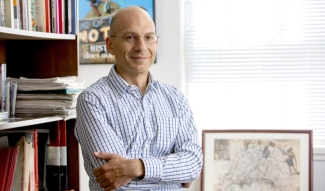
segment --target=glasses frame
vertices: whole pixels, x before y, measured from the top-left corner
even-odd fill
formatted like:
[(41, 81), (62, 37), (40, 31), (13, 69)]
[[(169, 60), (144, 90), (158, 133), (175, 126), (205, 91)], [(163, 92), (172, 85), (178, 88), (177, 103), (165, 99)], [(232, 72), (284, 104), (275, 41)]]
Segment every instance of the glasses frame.
[[(114, 38), (123, 38), (124, 41), (130, 44), (134, 44), (139, 42), (140, 37), (142, 37), (147, 44), (153, 44), (157, 42), (159, 38), (159, 36), (155, 34), (153, 35), (156, 36), (156, 40), (153, 42), (147, 42), (144, 37), (146, 36), (150, 36), (148, 35), (140, 36), (135, 34), (133, 35), (118, 36), (112, 35), (109, 37)], [(138, 40), (134, 42), (129, 41), (125, 40), (127, 39), (125, 38), (129, 36), (137, 36)]]

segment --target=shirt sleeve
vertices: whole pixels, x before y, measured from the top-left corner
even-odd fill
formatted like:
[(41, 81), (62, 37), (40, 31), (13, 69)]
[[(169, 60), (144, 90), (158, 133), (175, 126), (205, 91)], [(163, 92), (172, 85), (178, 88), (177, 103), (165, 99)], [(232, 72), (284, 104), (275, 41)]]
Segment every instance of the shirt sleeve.
[(168, 155), (163, 156), (158, 158), (142, 158), (145, 168), (145, 174), (144, 181), (160, 181), (167, 182), (184, 183), (191, 182), (197, 178), (198, 178), (201, 172), (203, 161), (203, 156), (202, 152), (201, 145), (198, 138), (198, 133), (196, 125), (194, 121), (192, 112), (186, 99), (184, 95), (181, 93), (176, 97), (179, 97), (178, 108), (178, 121), (179, 129), (174, 145), (174, 151)]
[(77, 107), (77, 117), (75, 130), (75, 134), (81, 147), (83, 155), (85, 162), (85, 168), (90, 178), (93, 178), (93, 171), (97, 168), (105, 164), (105, 161), (97, 158), (94, 156), (94, 152), (98, 152), (113, 153), (126, 157), (124, 145), (122, 141), (118, 137), (115, 132), (109, 124), (107, 114), (110, 112), (105, 105), (102, 100), (92, 93), (86, 91), (78, 96)]

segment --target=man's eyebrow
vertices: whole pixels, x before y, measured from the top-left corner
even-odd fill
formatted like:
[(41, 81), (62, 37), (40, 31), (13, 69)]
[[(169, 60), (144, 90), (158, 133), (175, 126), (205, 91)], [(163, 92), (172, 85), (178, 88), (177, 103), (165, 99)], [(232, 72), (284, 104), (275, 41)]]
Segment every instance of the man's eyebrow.
[[(138, 33), (130, 31), (126, 31), (122, 33), (123, 36), (128, 35), (140, 35)], [(154, 32), (149, 32), (145, 34), (143, 35), (153, 35), (156, 33)]]
[(137, 35), (137, 33), (129, 31), (125, 31), (124, 33), (123, 31), (123, 35), (130, 35), (128, 34), (133, 35)]

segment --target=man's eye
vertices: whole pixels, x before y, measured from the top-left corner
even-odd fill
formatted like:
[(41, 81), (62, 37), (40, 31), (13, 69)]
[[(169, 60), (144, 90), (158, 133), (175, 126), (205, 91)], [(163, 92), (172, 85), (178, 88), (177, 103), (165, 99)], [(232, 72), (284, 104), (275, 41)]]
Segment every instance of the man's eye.
[(144, 39), (149, 40), (153, 40), (154, 38), (154, 36), (150, 35), (144, 37), (146, 38)]
[(129, 36), (125, 36), (125, 40), (136, 40), (138, 38), (134, 35), (127, 35)]

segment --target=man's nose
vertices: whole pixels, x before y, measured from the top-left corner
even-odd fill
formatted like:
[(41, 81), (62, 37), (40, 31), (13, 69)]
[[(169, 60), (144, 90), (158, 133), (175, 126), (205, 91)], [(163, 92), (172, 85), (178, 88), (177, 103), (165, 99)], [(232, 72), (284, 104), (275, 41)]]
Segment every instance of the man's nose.
[(139, 36), (139, 39), (138, 40), (135, 44), (135, 49), (141, 51), (148, 49), (147, 48), (147, 43), (145, 41), (143, 36)]

